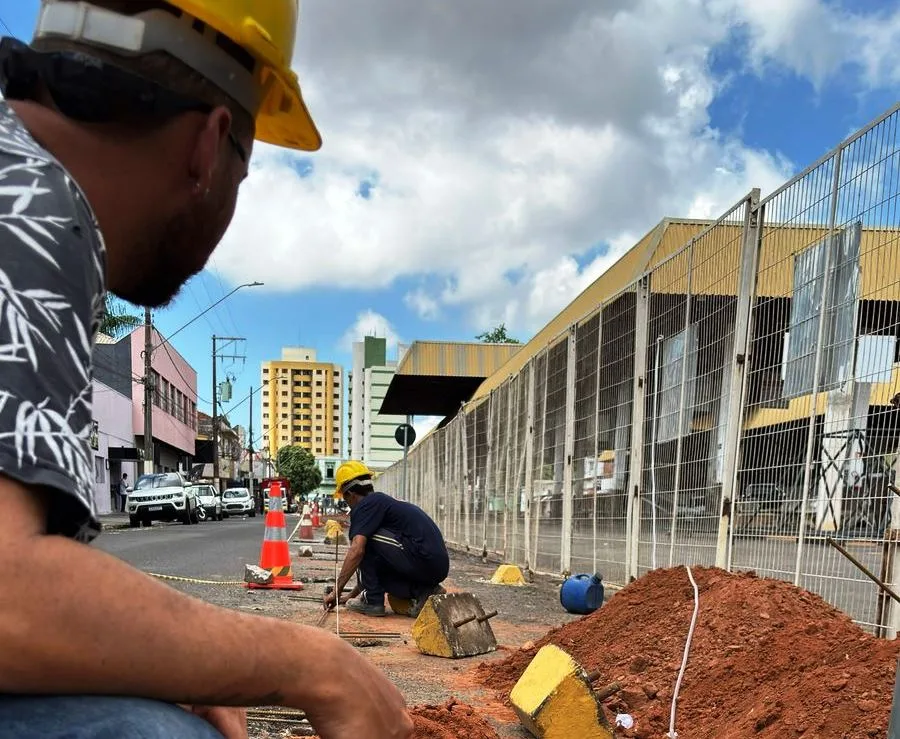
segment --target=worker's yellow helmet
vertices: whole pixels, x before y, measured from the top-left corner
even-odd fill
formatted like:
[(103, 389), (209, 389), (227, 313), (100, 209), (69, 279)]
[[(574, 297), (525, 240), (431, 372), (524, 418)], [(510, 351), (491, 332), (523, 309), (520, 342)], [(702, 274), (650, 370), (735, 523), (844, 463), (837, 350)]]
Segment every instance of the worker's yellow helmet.
[(335, 485), (334, 500), (341, 500), (347, 488), (349, 483), (359, 480), (370, 481), (373, 476), (371, 471), (362, 463), (358, 461), (348, 461), (339, 466), (335, 474)]
[(256, 122), (256, 139), (288, 148), (312, 151), (321, 147), (321, 138), (303, 100), (297, 76), (291, 69), (299, 12), (299, 0), (164, 0), (171, 10), (159, 9), (124, 15), (85, 2), (43, 0), (34, 38), (56, 37), (107, 48), (124, 56), (163, 51), (182, 61), (228, 94), (252, 115)]

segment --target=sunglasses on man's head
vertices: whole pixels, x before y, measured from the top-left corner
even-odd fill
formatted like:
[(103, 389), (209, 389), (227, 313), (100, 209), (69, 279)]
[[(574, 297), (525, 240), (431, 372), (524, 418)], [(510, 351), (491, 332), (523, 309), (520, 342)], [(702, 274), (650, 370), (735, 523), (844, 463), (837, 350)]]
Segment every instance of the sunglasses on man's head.
[[(39, 82), (43, 83), (60, 112), (72, 119), (87, 123), (101, 123), (132, 120), (139, 121), (162, 120), (184, 112), (210, 113), (216, 106), (172, 91), (155, 82), (86, 54), (69, 51), (39, 52), (8, 36), (0, 41), (0, 90), (6, 99), (28, 99)], [(245, 165), (249, 158), (246, 149), (229, 130), (228, 140)]]

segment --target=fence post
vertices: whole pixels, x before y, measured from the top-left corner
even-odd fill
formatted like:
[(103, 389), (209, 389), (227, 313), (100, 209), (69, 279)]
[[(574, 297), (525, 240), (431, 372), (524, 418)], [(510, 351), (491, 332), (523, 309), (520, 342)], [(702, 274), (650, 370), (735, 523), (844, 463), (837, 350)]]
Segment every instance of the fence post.
[[(468, 440), (467, 417), (465, 413), (462, 413), (461, 434), (462, 467), (463, 497), (463, 543), (467, 552), (471, 544), (471, 504), (470, 487), (471, 489), (468, 455)], [(475, 417), (473, 411), (472, 415), (474, 424)]]
[(638, 578), (639, 541), (641, 528), (641, 513), (643, 477), (645, 402), (645, 386), (647, 363), (647, 341), (649, 329), (649, 317), (650, 275), (644, 275), (638, 281), (635, 288), (635, 320), (633, 366), (633, 402), (631, 424), (631, 444), (627, 496), (626, 525), (626, 576), (630, 581)]
[(755, 187), (746, 199), (742, 239), (738, 293), (734, 324), (732, 356), (728, 373), (728, 404), (725, 410), (727, 414), (723, 421), (726, 425), (723, 450), (722, 485), (715, 563), (718, 568), (729, 569), (731, 559), (729, 546), (732, 518), (732, 506), (737, 493), (738, 463), (746, 397), (747, 364), (750, 353), (752, 336), (751, 325), (752, 309), (756, 285), (759, 254), (761, 241), (760, 190)]
[[(516, 428), (516, 444), (518, 440), (518, 423), (513, 427), (513, 415), (514, 395), (516, 400), (514, 404), (518, 407), (517, 401), (519, 384), (519, 377), (515, 383), (516, 392), (512, 393), (513, 385), (512, 380), (507, 384), (506, 401), (507, 409), (506, 428), (504, 490), (503, 517), (503, 555), (504, 561), (509, 561), (510, 551), (509, 543), (510, 539), (509, 525), (510, 521), (509, 511), (510, 505), (510, 463), (513, 456), (512, 452), (513, 444), (513, 428)], [(515, 478), (512, 483), (515, 484)]]
[(577, 324), (569, 328), (568, 337), (566, 379), (564, 447), (564, 457), (565, 463), (563, 485), (561, 540), (561, 572), (571, 573), (574, 485), (573, 481), (575, 405), (575, 394), (577, 351)]
[(595, 392), (595, 403), (593, 419), (594, 441), (592, 466), (594, 478), (592, 484), (593, 493), (592, 508), (592, 572), (597, 573), (598, 507), (598, 488), (600, 484), (601, 477), (599, 465), (600, 412), (601, 378), (601, 357), (603, 337), (603, 311), (602, 303), (598, 315), (597, 346)]
[(805, 548), (807, 510), (812, 479), (812, 459), (815, 445), (816, 429), (816, 419), (818, 415), (818, 398), (819, 394), (826, 320), (828, 310), (832, 263), (832, 247), (831, 240), (834, 234), (839, 187), (842, 167), (843, 148), (839, 148), (835, 156), (828, 231), (826, 236), (823, 272), (823, 281), (818, 321), (814, 373), (810, 397), (810, 412), (808, 430), (798, 531), (798, 539), (793, 581), (794, 585), (800, 586), (803, 556)]
[(533, 361), (528, 364), (528, 376), (526, 422), (525, 455), (526, 459), (525, 466), (525, 490), (524, 537), (525, 563), (526, 567), (534, 569), (534, 561), (532, 551), (531, 523), (532, 513), (534, 461), (534, 418), (535, 396), (535, 366)]
[(487, 545), (488, 520), (489, 508), (491, 507), (490, 500), (493, 495), (496, 482), (496, 476), (493, 468), (494, 446), (493, 434), (495, 406), (495, 391), (490, 392), (487, 402), (487, 422), (486, 443), (487, 447), (484, 472), (482, 504), (482, 556), (486, 556), (488, 550)]

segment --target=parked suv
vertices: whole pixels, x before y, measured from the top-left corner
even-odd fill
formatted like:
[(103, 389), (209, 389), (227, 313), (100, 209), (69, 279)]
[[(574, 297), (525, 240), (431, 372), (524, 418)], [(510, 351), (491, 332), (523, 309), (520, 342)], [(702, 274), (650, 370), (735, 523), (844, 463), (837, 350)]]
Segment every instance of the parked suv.
[(192, 484), (178, 472), (167, 473), (143, 475), (137, 480), (133, 490), (129, 491), (126, 504), (130, 525), (137, 528), (141, 523), (149, 526), (152, 521), (173, 521), (178, 520), (187, 525), (199, 523), (199, 502)]
[(226, 518), (231, 515), (241, 516), (242, 515), (256, 516), (256, 510), (253, 498), (247, 488), (229, 488), (224, 491), (222, 498), (223, 513)]
[(223, 518), (223, 510), (222, 501), (220, 496), (213, 485), (199, 483), (195, 487), (200, 506), (198, 510), (201, 520), (206, 520), (221, 521)]

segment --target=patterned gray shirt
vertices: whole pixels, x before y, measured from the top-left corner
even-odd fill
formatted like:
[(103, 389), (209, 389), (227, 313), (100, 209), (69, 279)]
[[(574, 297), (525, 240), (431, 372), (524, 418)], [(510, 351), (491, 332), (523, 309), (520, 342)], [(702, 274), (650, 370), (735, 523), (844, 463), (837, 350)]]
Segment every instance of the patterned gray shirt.
[(49, 491), (51, 503), (47, 522), (48, 532), (88, 541), (99, 533), (95, 507), (93, 455), (89, 440), (92, 418), (91, 354), (105, 302), (105, 250), (99, 228), (83, 193), (57, 160), (36, 142), (9, 106), (0, 100), (0, 474)]

